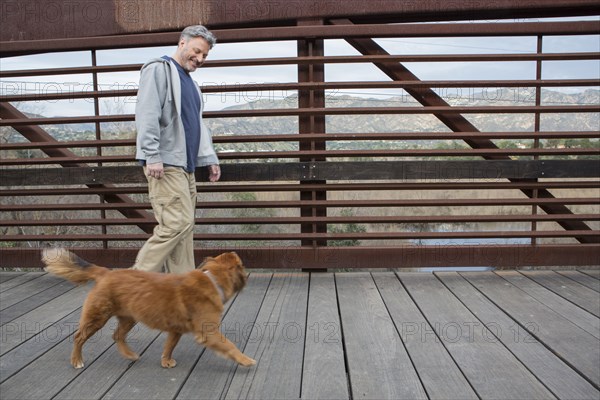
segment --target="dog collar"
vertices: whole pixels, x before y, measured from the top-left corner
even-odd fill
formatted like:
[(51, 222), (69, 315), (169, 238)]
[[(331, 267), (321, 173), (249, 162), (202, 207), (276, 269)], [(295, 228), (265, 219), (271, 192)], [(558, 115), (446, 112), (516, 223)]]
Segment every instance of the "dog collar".
[(225, 302), (225, 296), (224, 292), (222, 288), (218, 283), (215, 278), (210, 272), (209, 270), (205, 270), (203, 271), (206, 275), (211, 281), (215, 287), (220, 296), (221, 299), (224, 304)]

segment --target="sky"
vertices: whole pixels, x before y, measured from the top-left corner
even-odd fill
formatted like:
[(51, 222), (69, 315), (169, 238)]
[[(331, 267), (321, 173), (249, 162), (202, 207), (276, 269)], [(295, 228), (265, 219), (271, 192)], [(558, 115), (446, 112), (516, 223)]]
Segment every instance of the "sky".
[[(536, 53), (536, 37), (497, 37), (493, 38), (387, 38), (374, 40), (391, 54), (473, 54)], [(455, 62), (451, 63), (405, 63), (407, 67), (422, 80), (517, 79), (535, 79), (535, 62)], [(297, 81), (297, 67), (293, 65), (272, 66), (201, 68), (191, 75), (201, 85), (234, 85), (240, 83), (280, 83)], [(0, 92), (3, 94), (92, 90), (92, 75), (65, 75), (12, 79), (1, 79)], [(296, 57), (296, 42), (290, 41), (234, 44), (217, 44), (209, 54), (209, 60), (268, 57)], [(91, 65), (90, 52), (68, 52), (6, 58), (0, 60), (2, 70), (50, 68), (62, 68)], [(58, 101), (37, 101), (18, 104), (19, 109), (47, 116), (73, 116), (94, 115), (92, 99)], [(575, 78), (600, 79), (600, 60), (586, 61), (547, 61), (543, 63), (543, 79), (564, 79)], [(175, 46), (117, 50), (102, 50), (97, 52), (98, 65), (143, 63), (153, 57), (173, 54), (175, 50)], [(325, 64), (325, 81), (349, 81), (362, 80), (385, 81), (390, 79), (373, 65), (366, 63), (351, 64)], [(205, 111), (216, 110), (257, 100), (279, 100), (295, 92), (270, 91), (266, 92), (215, 94), (205, 94)], [(600, 52), (600, 35), (544, 37), (543, 52)], [(101, 90), (129, 89), (136, 88), (139, 78), (139, 72), (99, 74)], [(121, 97), (101, 99), (101, 114), (133, 113), (136, 98)], [(327, 96), (348, 95), (382, 99), (402, 95), (402, 89), (376, 90), (353, 90), (344, 91), (332, 90)], [(343, 40), (325, 40), (325, 55), (359, 55), (359, 53)], [(586, 88), (565, 88), (560, 90), (582, 91)], [(590, 19), (599, 20), (599, 17), (573, 19), (577, 20)]]

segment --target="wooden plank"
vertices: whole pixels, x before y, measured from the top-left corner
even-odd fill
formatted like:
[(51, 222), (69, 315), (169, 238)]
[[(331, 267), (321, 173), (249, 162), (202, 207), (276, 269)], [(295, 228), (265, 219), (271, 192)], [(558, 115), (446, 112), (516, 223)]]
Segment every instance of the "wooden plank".
[[(240, 350), (244, 351), (271, 280), (271, 273), (252, 273), (247, 285), (234, 301), (222, 322), (221, 329), (224, 335), (236, 345)], [(211, 351), (204, 351), (177, 395), (177, 399), (216, 399), (223, 398), (237, 369), (237, 364), (222, 358)]]
[(433, 328), (427, 322), (394, 273), (374, 273), (373, 277), (382, 297), (413, 363), (430, 399), (474, 399), (478, 398), (460, 369), (456, 365), (451, 356), (440, 342), (429, 342), (422, 340), (424, 332), (433, 332)]
[(554, 397), (523, 364), (500, 343), (488, 339), (494, 336), (485, 326), (481, 326), (478, 320), (433, 274), (415, 273), (407, 273), (398, 275), (410, 295), (418, 306), (434, 332), (424, 332), (423, 340), (429, 343), (441, 341), (447, 349), (480, 398), (524, 399), (549, 399)]
[(600, 292), (600, 281), (590, 276), (578, 271), (555, 271), (555, 272), (572, 280), (597, 292)]
[[(64, 340), (31, 363), (0, 385), (0, 391), (4, 399), (50, 399), (59, 392), (74, 379), (86, 369), (74, 369), (70, 363), (70, 356), (73, 344), (71, 340)], [(84, 346), (84, 359), (87, 366), (92, 365), (95, 360), (113, 344), (112, 331), (107, 324), (104, 328), (97, 332)]]
[(29, 340), (18, 346), (0, 357), (0, 383), (4, 381), (45, 353), (74, 333), (78, 325), (81, 309), (79, 309), (59, 320), (34, 336)]
[(84, 300), (91, 286), (87, 285), (77, 287), (64, 294), (0, 327), (0, 341), (2, 345), (0, 348), (0, 355), (2, 355), (46, 329), (58, 320), (71, 313), (82, 306)]
[(570, 301), (596, 316), (600, 318), (600, 296), (597, 292), (553, 271), (521, 271), (521, 273), (564, 298)]
[(518, 323), (520, 328), (526, 329), (538, 340), (547, 346), (564, 361), (598, 387), (600, 383), (600, 349), (597, 338), (582, 329), (547, 306), (537, 301), (521, 290), (493, 273), (472, 273), (462, 274), (467, 279), (492, 301)]
[(307, 326), (305, 342), (304, 360), (301, 397), (305, 399), (344, 399), (349, 398), (347, 375), (345, 366), (344, 355), (334, 276), (330, 273), (312, 273), (310, 279), (310, 284), (308, 304)]
[(0, 312), (0, 325), (3, 325), (29, 312), (59, 296), (73, 289), (75, 285), (67, 281), (63, 281), (33, 296), (27, 298), (5, 309)]
[[(107, 399), (158, 399), (173, 398), (186, 379), (204, 348), (195, 343), (193, 335), (183, 335), (175, 351), (176, 367), (168, 369), (162, 368), (160, 364), (160, 359), (163, 347), (168, 335), (163, 332), (148, 346), (142, 357), (133, 364), (110, 388), (102, 398)], [(158, 393), (166, 392), (173, 393), (168, 398)], [(180, 351), (185, 348), (185, 352)]]
[(343, 335), (345, 344), (352, 398), (426, 399), (427, 396), (399, 335), (370, 274), (366, 273), (336, 273), (336, 280)]
[(0, 310), (3, 310), (17, 303), (64, 281), (65, 280), (48, 274), (44, 274), (35, 279), (29, 281), (16, 287), (0, 292)]
[(24, 274), (24, 272), (10, 271), (0, 271), (0, 284), (1, 284), (17, 277)]
[(581, 269), (580, 272), (581, 272), (596, 279), (599, 279), (600, 281), (600, 269)]
[(30, 272), (18, 276), (15, 278), (5, 282), (0, 283), (0, 292), (2, 292), (23, 284), (29, 281), (37, 278), (45, 274), (45, 272)]
[(304, 337), (307, 307), (308, 287), (309, 274), (291, 273), (284, 274), (274, 274), (265, 298), (249, 337), (244, 353), (258, 362), (255, 366), (248, 368), (238, 367), (227, 392), (225, 398), (253, 398), (257, 399), (296, 398), (300, 397), (302, 373), (302, 361), (304, 350)]
[[(173, 356), (177, 362), (177, 367), (169, 369), (163, 369), (160, 365), (160, 359), (167, 334), (162, 333), (148, 348), (141, 359), (137, 361), (133, 367), (127, 371), (123, 375), (102, 398), (107, 399), (169, 399), (174, 398), (188, 379), (195, 379), (190, 374), (202, 354), (206, 353), (204, 347), (196, 343), (192, 334), (184, 335), (175, 349)], [(226, 305), (225, 318), (229, 313), (230, 307), (243, 301), (236, 298)], [(255, 280), (251, 278), (248, 284), (250, 288), (249, 294), (254, 294), (253, 288), (258, 285), (251, 283)], [(230, 367), (234, 365), (232, 361), (220, 359), (223, 363)], [(211, 384), (207, 381), (205, 376), (200, 375), (200, 383)], [(263, 294), (269, 281), (264, 280)], [(260, 301), (255, 308), (259, 309)], [(74, 395), (73, 399), (78, 398)]]
[(517, 323), (470, 284), (456, 272), (442, 272), (435, 274), (444, 284), (478, 319), (477, 329), (485, 327), (493, 334), (486, 339), (501, 342), (557, 397), (561, 399), (588, 399), (592, 400), (600, 398), (600, 393), (597, 389), (561, 360), (547, 348), (528, 333), (526, 329), (520, 329)]
[(552, 310), (600, 340), (600, 319), (561, 297), (555, 293), (538, 284), (532, 280), (524, 276), (517, 271), (496, 271), (496, 274), (500, 276)]
[[(88, 399), (101, 399), (127, 370), (136, 369), (139, 361), (152, 359), (155, 368), (161, 371), (160, 362), (160, 354), (157, 361), (155, 354), (147, 355), (147, 350), (151, 343), (161, 342), (158, 331), (152, 330), (141, 324), (137, 324), (128, 335), (128, 342), (133, 350), (139, 354), (141, 358), (135, 362), (125, 359), (119, 354), (114, 343), (105, 352), (79, 374), (63, 389), (52, 399), (71, 399), (75, 400)], [(116, 320), (112, 319), (107, 325), (106, 331), (110, 334), (116, 327)], [(135, 395), (135, 388), (130, 388), (131, 392), (121, 398), (129, 398)], [(165, 380), (156, 380), (152, 386), (154, 388), (166, 382)], [(87, 358), (87, 352), (83, 356)]]
[[(175, 351), (174, 357), (177, 361), (177, 366), (168, 370), (161, 367), (160, 360), (163, 347), (168, 334), (162, 332), (148, 347), (141, 358), (132, 365), (105, 394), (103, 398), (108, 399), (155, 399), (172, 398), (193, 366), (203, 349), (195, 343), (192, 335), (186, 335), (182, 337)], [(163, 391), (173, 391), (173, 395), (166, 397), (155, 393)], [(75, 400), (78, 396), (70, 396)], [(185, 353), (180, 351), (185, 348)], [(166, 389), (161, 388), (166, 385)]]

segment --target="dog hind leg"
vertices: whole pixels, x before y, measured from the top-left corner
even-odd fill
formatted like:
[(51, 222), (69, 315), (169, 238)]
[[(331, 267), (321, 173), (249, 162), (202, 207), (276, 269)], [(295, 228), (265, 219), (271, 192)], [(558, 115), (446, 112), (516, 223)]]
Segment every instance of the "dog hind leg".
[(176, 366), (176, 360), (172, 359), (172, 354), (173, 350), (181, 338), (182, 334), (177, 332), (169, 332), (167, 339), (164, 346), (163, 352), (161, 358), (161, 366), (164, 368), (172, 368)]
[(105, 325), (110, 317), (103, 315), (96, 315), (93, 317), (89, 317), (84, 314), (80, 321), (79, 327), (74, 336), (74, 345), (71, 356), (71, 363), (74, 368), (79, 369), (84, 367), (83, 357), (82, 356), (82, 348), (86, 341)]
[(133, 318), (118, 316), (118, 325), (115, 331), (114, 330), (113, 338), (117, 345), (118, 351), (124, 358), (135, 361), (135, 360), (139, 359), (139, 355), (130, 348), (126, 342), (126, 337), (130, 330), (135, 326), (136, 322)]

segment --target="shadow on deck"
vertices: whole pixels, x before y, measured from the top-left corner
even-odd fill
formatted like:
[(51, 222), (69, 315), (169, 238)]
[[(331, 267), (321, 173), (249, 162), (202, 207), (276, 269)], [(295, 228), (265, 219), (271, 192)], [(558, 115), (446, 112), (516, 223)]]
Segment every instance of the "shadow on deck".
[(164, 335), (139, 325), (130, 333), (130, 344), (142, 357), (133, 363), (119, 357), (111, 339), (114, 321), (95, 335), (84, 347), (86, 368), (74, 371), (69, 364), (69, 356), (81, 306), (89, 287), (76, 287), (44, 273), (0, 272), (1, 343), (0, 354), (0, 398), (5, 399), (212, 399), (216, 398), (305, 399), (474, 399), (478, 398), (529, 399), (599, 399), (600, 395), (600, 269), (576, 271), (391, 273), (251, 273), (246, 289), (228, 304), (221, 330), (259, 364), (250, 368), (240, 368), (195, 344), (191, 335), (186, 335), (175, 350), (178, 367), (167, 370), (159, 367)]

